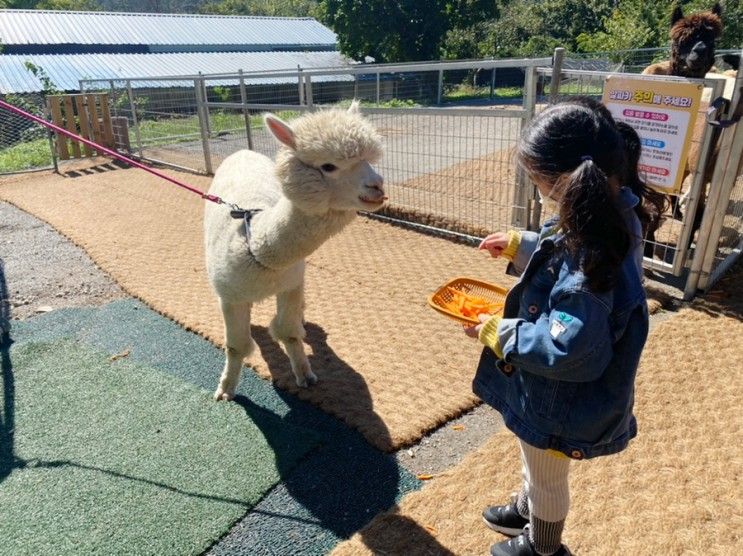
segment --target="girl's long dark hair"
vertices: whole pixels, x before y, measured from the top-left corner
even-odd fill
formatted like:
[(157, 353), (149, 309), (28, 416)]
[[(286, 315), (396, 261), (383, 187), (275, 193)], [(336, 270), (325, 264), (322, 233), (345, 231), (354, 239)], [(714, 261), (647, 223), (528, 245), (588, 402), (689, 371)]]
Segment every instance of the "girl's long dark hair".
[(623, 184), (630, 188), (640, 201), (636, 207), (636, 211), (642, 227), (643, 238), (647, 236), (649, 230), (655, 231), (660, 226), (662, 217), (668, 207), (668, 197), (662, 193), (649, 188), (639, 174), (638, 166), (641, 154), (642, 145), (638, 134), (629, 124), (620, 121), (616, 123), (618, 129), (623, 138), (626, 161), (625, 176)]
[(601, 101), (589, 96), (578, 95), (570, 98), (569, 102), (587, 107), (616, 126), (623, 140), (623, 146), (625, 158), (625, 173), (622, 177), (622, 184), (630, 188), (641, 201), (634, 207), (641, 224), (643, 238), (647, 237), (648, 231), (654, 232), (660, 226), (663, 215), (668, 208), (669, 203), (667, 196), (648, 187), (645, 182), (640, 176), (638, 167), (642, 149), (641, 140), (634, 128), (625, 122), (615, 120), (610, 111)]
[(614, 176), (621, 180), (624, 176), (625, 158), (622, 138), (613, 120), (608, 119), (598, 111), (579, 104), (567, 102), (548, 107), (536, 117), (525, 131), (517, 151), (519, 161), (533, 179), (556, 185), (555, 194), (562, 197), (560, 202), (559, 223), (565, 235), (565, 249), (581, 266), (589, 286), (596, 291), (606, 291), (614, 286), (619, 268), (629, 251), (631, 243), (628, 228), (616, 202), (616, 193), (609, 184), (609, 177)]

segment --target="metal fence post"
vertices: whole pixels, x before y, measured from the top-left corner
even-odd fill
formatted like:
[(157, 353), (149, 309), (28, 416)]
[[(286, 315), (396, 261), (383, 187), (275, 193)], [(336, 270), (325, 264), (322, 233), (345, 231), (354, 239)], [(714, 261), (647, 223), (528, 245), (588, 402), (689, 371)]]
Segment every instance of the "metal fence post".
[(109, 87), (111, 103), (112, 112), (114, 115), (118, 115), (116, 104), (117, 97), (114, 84), (114, 80), (109, 80)]
[(562, 67), (564, 58), (565, 50), (564, 48), (559, 47), (554, 50), (552, 66), (552, 73), (550, 85), (549, 103), (554, 104), (557, 100), (559, 93), (561, 78)]
[(205, 169), (208, 174), (213, 174), (208, 131), (208, 110), (204, 96), (204, 89), (203, 78), (196, 78), (194, 82), (197, 104), (197, 111), (203, 151), (205, 163)]
[(379, 106), (380, 102), (380, 73), (378, 70), (376, 73), (376, 105)]
[[(684, 290), (684, 300), (690, 300), (694, 296), (698, 288), (705, 289), (709, 287), (712, 270), (727, 207), (732, 190), (735, 184), (743, 155), (743, 127), (739, 121), (736, 125), (723, 130), (720, 142), (720, 148), (711, 183), (709, 196), (699, 231), (697, 247)], [(743, 75), (739, 72), (736, 79), (730, 107), (724, 118), (730, 120), (743, 116)]]
[[(51, 150), (54, 172), (59, 174), (58, 155), (57, 150), (55, 144), (55, 137), (53, 132), (49, 128), (46, 132), (50, 149)], [(44, 97), (43, 107), (44, 113), (44, 117), (47, 121), (51, 121), (52, 119), (49, 108), (49, 101)]]
[[(517, 168), (516, 175), (516, 188), (514, 201), (515, 205), (512, 218), (512, 226), (530, 230), (539, 220), (539, 204), (531, 202), (535, 196), (534, 187), (526, 177), (522, 169)], [(522, 130), (533, 117), (535, 111), (537, 75), (536, 66), (530, 66), (525, 69), (525, 78), (523, 98), (523, 107), (524, 113), (522, 121)]]
[(314, 103), (312, 85), (311, 79), (311, 75), (305, 73), (304, 77), (305, 83), (305, 95), (306, 105), (311, 109), (313, 109)]
[(253, 144), (249, 109), (247, 109), (247, 98), (246, 87), (242, 68), (239, 72), (239, 82), (241, 99), (242, 109), (245, 121), (247, 141), (249, 150), (254, 150)]
[(135, 135), (140, 156), (143, 157), (143, 148), (135, 103), (132, 89), (131, 84), (131, 79), (126, 81), (127, 92), (130, 104), (130, 108), (132, 116), (133, 126), (134, 124)]
[(439, 106), (442, 102), (443, 88), (443, 71), (441, 68), (438, 73), (438, 82), (437, 99), (437, 103)]
[(209, 114), (207, 105), (208, 99), (208, 94), (206, 86), (206, 81), (204, 77), (202, 72), (198, 72), (200, 84), (202, 97), (202, 102), (205, 109), (205, 127), (208, 138), (212, 136), (211, 127), (211, 123), (209, 118)]
[[(712, 150), (712, 139), (715, 131), (708, 125), (704, 127), (704, 131), (701, 141), (699, 157), (695, 174), (692, 176), (680, 233), (678, 239), (678, 249), (675, 257), (672, 271), (674, 275), (680, 275), (688, 254), (693, 224), (700, 199), (704, 196), (706, 170)], [(720, 80), (712, 90), (712, 98), (715, 98), (722, 93), (725, 84)], [(694, 258), (703, 257), (703, 250), (698, 242), (697, 249), (695, 249)], [(721, 115), (718, 111), (714, 119), (719, 120)]]
[(298, 90), (298, 95), (299, 105), (301, 106), (305, 104), (305, 99), (304, 80), (302, 72), (302, 69), (300, 65), (297, 66)]

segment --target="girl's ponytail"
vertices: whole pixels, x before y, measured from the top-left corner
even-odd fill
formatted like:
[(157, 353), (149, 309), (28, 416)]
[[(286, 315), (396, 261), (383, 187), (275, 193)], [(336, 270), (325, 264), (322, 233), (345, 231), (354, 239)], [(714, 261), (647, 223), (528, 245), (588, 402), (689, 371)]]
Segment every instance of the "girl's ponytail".
[(567, 252), (580, 261), (589, 286), (596, 291), (605, 291), (612, 287), (616, 278), (615, 273), (630, 249), (630, 236), (624, 219), (617, 207), (607, 174), (590, 156), (584, 155), (578, 167), (569, 175), (564, 188), (563, 199), (560, 205), (560, 222), (565, 234)]
[(581, 104), (572, 104), (568, 101), (551, 107), (540, 113), (526, 130), (518, 147), (518, 159), (530, 177), (538, 182), (552, 184), (560, 201), (560, 225), (565, 233), (565, 249), (580, 265), (590, 287), (597, 291), (605, 291), (613, 287), (620, 265), (629, 252), (631, 240), (625, 219), (616, 202), (617, 191), (612, 188), (610, 177), (621, 181), (625, 176), (625, 158), (622, 138), (608, 110), (600, 111)]

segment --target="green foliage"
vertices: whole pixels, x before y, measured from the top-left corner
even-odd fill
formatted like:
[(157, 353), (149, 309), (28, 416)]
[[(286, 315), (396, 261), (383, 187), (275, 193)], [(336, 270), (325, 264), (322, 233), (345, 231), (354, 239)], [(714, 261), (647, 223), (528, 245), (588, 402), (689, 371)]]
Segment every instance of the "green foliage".
[(40, 138), (35, 140), (18, 144), (6, 149), (0, 150), (0, 173), (16, 172), (34, 168), (49, 166), (52, 164), (52, 159), (50, 147), (48, 139), (44, 138)]
[(643, 17), (641, 6), (632, 6), (628, 3), (613, 11), (612, 15), (604, 20), (604, 28), (592, 34), (588, 33), (582, 33), (575, 39), (579, 49), (585, 52), (612, 51), (648, 47), (652, 45), (658, 30), (651, 28), (646, 18)]
[(56, 10), (92, 11), (100, 11), (102, 8), (97, 0), (41, 0), (36, 6), (37, 9)]
[(227, 15), (249, 15), (283, 17), (315, 17), (318, 7), (318, 0), (211, 0), (202, 5), (199, 9), (200, 13)]
[(98, 11), (103, 9), (98, 0), (4, 0), (5, 5), (0, 7), (5, 7), (13, 9), (34, 9), (57, 10), (94, 11)]
[[(673, 2), (680, 1), (686, 14), (710, 9), (715, 0), (510, 0), (486, 1), (476, 0), (415, 2), (411, 0), (320, 0), (317, 15), (338, 34), (342, 53), (357, 59), (370, 55), (380, 62), (493, 57), (500, 58), (515, 57), (548, 56), (559, 45), (571, 51), (607, 51), (667, 46)], [(718, 44), (720, 48), (740, 47), (743, 43), (743, 0), (726, 0), (723, 7), (724, 33)]]
[[(146, 111), (150, 102), (149, 97), (138, 96), (134, 98), (134, 109), (139, 120), (144, 119)], [(121, 94), (114, 100), (114, 105), (116, 112), (128, 111), (131, 112), (132, 108), (128, 94)]]
[(478, 87), (467, 84), (461, 84), (451, 87), (447, 87), (443, 96), (443, 102), (450, 102), (474, 99), (493, 98), (505, 99), (503, 98), (521, 98), (524, 90), (520, 87), (502, 87), (496, 88), (491, 91), (490, 87)]
[(61, 92), (56, 86), (43, 68), (34, 64), (29, 61), (24, 63), (25, 68), (37, 78), (41, 82), (42, 86), (41, 92), (43, 96), (60, 94)]
[[(599, 51), (632, 49), (648, 47), (664, 47), (669, 45), (670, 18), (674, 7), (677, 3), (681, 5), (684, 15), (711, 10), (714, 0), (689, 0), (678, 2), (671, 0), (659, 0), (655, 2), (644, 0), (622, 0), (608, 17), (603, 18), (602, 28), (593, 32), (584, 32), (577, 36), (577, 45), (581, 51)], [(723, 34), (717, 44), (718, 48), (739, 48), (743, 43), (743, 7), (740, 0), (727, 0), (723, 5)]]
[(494, 17), (497, 13), (495, 3), (478, 0), (432, 0), (426, 3), (413, 0), (321, 0), (318, 13), (320, 19), (338, 34), (341, 51), (352, 58), (361, 59), (368, 55), (373, 57), (379, 62), (391, 62), (439, 59), (442, 40), (450, 29), (463, 28), (468, 24)]
[(206, 0), (98, 0), (105, 11), (124, 12), (157, 13), (197, 13), (200, 6), (206, 2)]
[(498, 58), (540, 56), (549, 55), (558, 45), (573, 51), (576, 47), (575, 38), (582, 33), (593, 32), (601, 28), (603, 18), (611, 13), (612, 0), (543, 0), (512, 0), (503, 10), (500, 18), (487, 26), (486, 40), (492, 49), (489, 55)]
[(225, 103), (232, 101), (231, 89), (228, 87), (220, 86), (216, 86), (212, 88), (213, 94), (217, 97), (218, 101)]

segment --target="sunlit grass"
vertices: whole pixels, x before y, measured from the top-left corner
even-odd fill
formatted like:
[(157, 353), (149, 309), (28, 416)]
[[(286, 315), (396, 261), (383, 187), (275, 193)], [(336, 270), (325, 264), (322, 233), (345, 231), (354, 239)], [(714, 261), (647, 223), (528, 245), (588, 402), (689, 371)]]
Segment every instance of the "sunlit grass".
[(42, 138), (13, 146), (6, 149), (0, 150), (0, 173), (5, 173), (21, 171), (29, 169), (51, 166), (53, 161), (48, 139)]

